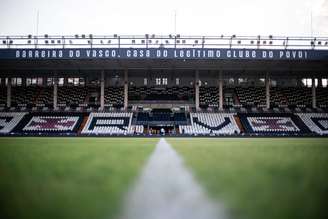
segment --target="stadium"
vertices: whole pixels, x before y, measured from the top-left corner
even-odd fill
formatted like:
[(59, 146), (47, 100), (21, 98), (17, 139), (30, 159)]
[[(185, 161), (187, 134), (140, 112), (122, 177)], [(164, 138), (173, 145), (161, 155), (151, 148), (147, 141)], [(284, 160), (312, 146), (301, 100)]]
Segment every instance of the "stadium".
[[(17, 2), (3, 0), (0, 20), (0, 218), (7, 219), (208, 219), (323, 219), (327, 218), (328, 176), (328, 47), (327, 27), (328, 0), (230, 1), (182, 1), (150, 2), (146, 0), (133, 1), (71, 0)], [(306, 18), (311, 8), (310, 20)]]
[(321, 136), (328, 134), (327, 93), (327, 72), (328, 42), (326, 38), (286, 37), (249, 37), (229, 36), (205, 37), (172, 35), (161, 36), (147, 34), (143, 36), (100, 36), (86, 35), (64, 36), (10, 36), (2, 37), (1, 62), (1, 85), (2, 135), (65, 135), (90, 136), (94, 135), (115, 136), (147, 136), (151, 135), (190, 136)]
[[(221, 140), (213, 144), (209, 139), (197, 140), (190, 156), (180, 144), (195, 144), (187, 138), (180, 141), (175, 139), (169, 140), (191, 160), (192, 166), (200, 144), (219, 157), (222, 149), (218, 149), (222, 144), (232, 151), (247, 151), (243, 148), (235, 149), (236, 143), (249, 144), (259, 148), (288, 143), (282, 154), (289, 156), (287, 151), (304, 142), (316, 145), (325, 156), (319, 157), (326, 163), (326, 137), (328, 133), (327, 92), (328, 38), (259, 37), (220, 36), (216, 37), (186, 37), (178, 35), (161, 36), (147, 35), (141, 36), (96, 36), (90, 35), (60, 36), (24, 36), (2, 37), (1, 60), (1, 136), (43, 136), (41, 139), (35, 138), (22, 139), (29, 146), (45, 144), (49, 139), (44, 136), (58, 136), (149, 137), (153, 139), (127, 140), (120, 138), (105, 143), (96, 139), (76, 138), (51, 139), (55, 144), (72, 145), (76, 141), (83, 146), (86, 142), (95, 146), (130, 144), (136, 146), (140, 144), (154, 145), (158, 137), (238, 137), (227, 142)], [(313, 210), (301, 205), (301, 207), (310, 211), (309, 215), (320, 218), (322, 214), (319, 202), (315, 198)], [(20, 213), (29, 217), (34, 218), (41, 208), (31, 207), (32, 211), (21, 209)], [(73, 213), (66, 209), (62, 213), (55, 214), (43, 213), (47, 217), (67, 217)], [(12, 138), (4, 139), (2, 144), (22, 144), (21, 139)], [(271, 137), (321, 137), (321, 139), (272, 139)], [(141, 215), (136, 218), (149, 218), (149, 215), (129, 212), (127, 218), (135, 218), (129, 214)], [(241, 137), (267, 137), (264, 141), (252, 139), (242, 140)], [(233, 205), (234, 217), (244, 211)], [(206, 215), (199, 215), (194, 218), (226, 218), (226, 216), (214, 217)], [(7, 208), (6, 217), (20, 218), (21, 214), (11, 215)], [(294, 208), (292, 206), (289, 213), (296, 218)], [(204, 166), (207, 162), (196, 165), (196, 169)], [(276, 165), (276, 158), (271, 158), (272, 165)], [(73, 217), (85, 218), (79, 214), (73, 214)], [(13, 200), (9, 206), (18, 207)], [(62, 158), (55, 152), (59, 162)], [(134, 209), (143, 209), (138, 204)], [(156, 210), (156, 214), (167, 215)], [(238, 156), (231, 159), (245, 159)], [(282, 211), (280, 216), (284, 217), (286, 213)], [(94, 217), (88, 210), (87, 215)], [(167, 172), (161, 168), (158, 172)], [(53, 208), (64, 209), (55, 205)], [(275, 149), (278, 154), (281, 149)], [(249, 216), (254, 217), (254, 211)]]

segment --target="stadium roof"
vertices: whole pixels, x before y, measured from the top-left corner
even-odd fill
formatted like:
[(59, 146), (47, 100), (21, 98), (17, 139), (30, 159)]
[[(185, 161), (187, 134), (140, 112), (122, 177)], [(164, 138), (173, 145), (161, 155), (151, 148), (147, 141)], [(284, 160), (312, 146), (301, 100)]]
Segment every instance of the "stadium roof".
[(0, 49), (13, 48), (46, 48), (50, 49), (57, 48), (104, 48), (108, 47), (119, 48), (231, 48), (270, 49), (305, 49), (328, 50), (328, 37), (311, 37), (289, 36), (259, 36), (247, 36), (229, 35), (207, 36), (186, 36), (178, 34), (162, 35), (151, 34), (137, 35), (117, 35), (119, 34), (107, 35), (79, 34), (73, 35), (57, 35), (51, 36), (47, 34), (43, 35), (30, 35), (0, 36)]
[(189, 69), (247, 72), (267, 71), (272, 72), (297, 72), (326, 74), (328, 67), (328, 37), (293, 37), (271, 36), (207, 36), (192, 36), (172, 35), (160, 36), (152, 34), (138, 35), (116, 35), (100, 36), (89, 34), (68, 36), (51, 36), (47, 35), (37, 36), (0, 36), (0, 68), (2, 72), (39, 71), (49, 72), (67, 70), (81, 70), (158, 69)]

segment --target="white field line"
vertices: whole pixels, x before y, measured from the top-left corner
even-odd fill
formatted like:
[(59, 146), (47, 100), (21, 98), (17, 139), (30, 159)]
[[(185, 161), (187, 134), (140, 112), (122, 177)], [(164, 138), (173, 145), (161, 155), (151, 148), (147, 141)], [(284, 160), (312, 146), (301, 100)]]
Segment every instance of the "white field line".
[(121, 219), (226, 219), (222, 206), (208, 198), (200, 185), (196, 182), (191, 173), (184, 165), (183, 161), (173, 148), (162, 138), (158, 143), (152, 155), (144, 168), (142, 173), (135, 184), (128, 193), (125, 202)]

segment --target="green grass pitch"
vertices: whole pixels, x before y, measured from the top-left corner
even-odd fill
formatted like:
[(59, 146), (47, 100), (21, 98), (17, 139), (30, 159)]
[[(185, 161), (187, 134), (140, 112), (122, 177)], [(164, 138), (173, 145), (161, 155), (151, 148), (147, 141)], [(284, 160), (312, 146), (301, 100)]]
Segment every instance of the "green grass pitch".
[(89, 219), (114, 218), (119, 209), (119, 205), (126, 190), (140, 171), (144, 163), (156, 145), (157, 139), (105, 138), (0, 138), (0, 208), (0, 218), (5, 219)]
[(327, 218), (328, 188), (328, 139), (300, 138), (241, 138), (239, 139), (173, 139), (169, 141), (184, 158), (186, 163), (194, 172), (197, 178), (206, 189), (212, 197), (222, 201), (228, 209), (234, 219), (305, 219), (313, 218), (320, 219)]
[[(121, 207), (123, 197), (138, 175), (146, 161), (154, 149), (159, 139), (153, 138), (0, 138), (0, 218), (17, 219), (59, 218), (64, 219), (91, 219), (115, 218)], [(178, 151), (183, 158), (187, 166), (192, 172), (211, 197), (223, 203), (233, 219), (278, 219), (326, 218), (326, 206), (328, 202), (328, 138), (223, 138), (219, 139), (199, 138), (170, 138), (166, 140)]]

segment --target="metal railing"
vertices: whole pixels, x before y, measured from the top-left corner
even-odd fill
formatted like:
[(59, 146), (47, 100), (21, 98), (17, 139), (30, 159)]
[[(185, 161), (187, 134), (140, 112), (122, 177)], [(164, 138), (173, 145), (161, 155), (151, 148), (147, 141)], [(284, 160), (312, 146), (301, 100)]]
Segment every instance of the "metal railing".
[(198, 36), (164, 35), (147, 34), (143, 35), (116, 35), (118, 34), (104, 36), (88, 34), (61, 36), (58, 35), (50, 36), (46, 34), (37, 36), (32, 35), (20, 36), (0, 36), (0, 49), (35, 48), (47, 48), (51, 49), (58, 48), (138, 48), (234, 48), (265, 49), (305, 49), (328, 50), (328, 37), (297, 37), (271, 36), (238, 36), (234, 35), (230, 36)]

